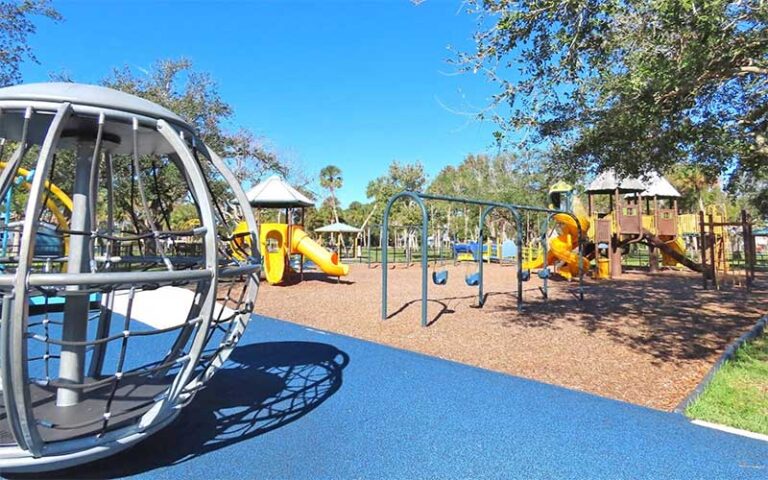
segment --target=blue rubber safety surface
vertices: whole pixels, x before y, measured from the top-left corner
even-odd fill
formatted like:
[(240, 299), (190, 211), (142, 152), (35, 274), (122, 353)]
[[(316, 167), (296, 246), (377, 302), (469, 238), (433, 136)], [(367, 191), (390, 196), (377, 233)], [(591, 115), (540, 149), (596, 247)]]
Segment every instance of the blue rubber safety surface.
[[(447, 478), (602, 478), (617, 479), (768, 478), (768, 443), (695, 426), (679, 415), (654, 410), (311, 329), (281, 321), (256, 317), (228, 364), (190, 404), (174, 424), (130, 450), (92, 464), (47, 475), (53, 478), (118, 478), (131, 476), (149, 479), (312, 479), (325, 478), (396, 479)], [(40, 474), (21, 478), (41, 478)]]

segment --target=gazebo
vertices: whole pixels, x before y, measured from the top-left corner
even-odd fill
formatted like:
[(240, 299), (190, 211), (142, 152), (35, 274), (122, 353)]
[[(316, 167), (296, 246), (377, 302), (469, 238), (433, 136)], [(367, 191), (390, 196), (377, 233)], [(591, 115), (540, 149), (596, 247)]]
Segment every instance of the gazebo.
[(278, 175), (274, 175), (261, 182), (246, 192), (246, 197), (252, 207), (259, 208), (286, 209), (286, 215), (288, 215), (290, 209), (301, 209), (302, 215), (302, 224), (304, 217), (304, 208), (314, 206), (314, 202), (289, 184), (282, 178)]
[(357, 234), (363, 231), (359, 228), (355, 227), (342, 222), (335, 222), (333, 223), (313, 230), (317, 233), (339, 234), (340, 238), (343, 233), (353, 233)]
[[(653, 217), (654, 222), (653, 227), (657, 234), (673, 236), (677, 235), (678, 230), (677, 225), (677, 217), (678, 209), (677, 200), (682, 196), (679, 192), (667, 179), (655, 172), (647, 175), (644, 181), (645, 189), (639, 193), (639, 197), (645, 200), (645, 214)], [(668, 203), (665, 207), (662, 203), (664, 202)], [(633, 195), (627, 194), (626, 198)], [(652, 202), (653, 208), (650, 207)]]
[[(645, 199), (645, 214), (649, 220), (647, 227), (665, 241), (670, 241), (678, 236), (678, 198), (682, 197), (677, 189), (665, 178), (656, 172), (652, 172), (644, 178), (645, 190), (639, 193), (638, 204), (639, 209), (643, 210), (640, 202)], [(653, 272), (658, 270), (658, 258), (655, 253), (655, 248), (654, 244), (649, 244), (649, 269)]]
[(347, 224), (342, 222), (336, 222), (331, 224), (315, 229), (315, 232), (322, 233), (359, 233), (362, 231), (361, 229)]

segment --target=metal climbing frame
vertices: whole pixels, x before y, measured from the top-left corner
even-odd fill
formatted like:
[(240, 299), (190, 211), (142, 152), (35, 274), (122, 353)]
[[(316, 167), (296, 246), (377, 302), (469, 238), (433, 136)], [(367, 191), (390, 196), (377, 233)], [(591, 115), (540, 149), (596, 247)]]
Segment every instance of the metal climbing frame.
[[(481, 215), (479, 226), (480, 230), (479, 241), (481, 245), (484, 234), (484, 225), (487, 217), (494, 209), (503, 209), (508, 211), (513, 215), (516, 231), (517, 261), (517, 308), (521, 309), (523, 304), (522, 245), (521, 211), (529, 211), (547, 214), (543, 235), (544, 253), (546, 259), (547, 250), (546, 234), (551, 219), (557, 214), (566, 214), (573, 218), (577, 226), (579, 238), (578, 256), (579, 262), (579, 299), (583, 301), (583, 267), (582, 263), (584, 234), (576, 216), (568, 212), (530, 206), (524, 206), (456, 197), (429, 194), (407, 191), (391, 196), (384, 210), (382, 230), (382, 245), (388, 245), (388, 234), (389, 218), (392, 205), (400, 198), (410, 198), (416, 202), (422, 212), (421, 235), (421, 248), (424, 249), (427, 244), (429, 219), (424, 200), (431, 200), (452, 202), (485, 207)], [(422, 253), (421, 258), (422, 277), (421, 300), (421, 325), (425, 328), (428, 324), (428, 255)], [(387, 308), (388, 288), (388, 267), (387, 248), (382, 248), (382, 284), (381, 317), (383, 321), (388, 318)], [(478, 306), (482, 307), (485, 302), (483, 287), (483, 263), (481, 250), (479, 263)], [(544, 282), (543, 295), (547, 298), (547, 278)]]
[[(18, 145), (0, 173), (0, 198), (4, 198), (24, 166), (32, 173), (21, 212), (21, 228), (2, 223), (0, 229), (20, 237), (17, 255), (4, 250), (0, 258), (0, 293), (3, 299), (0, 326), (0, 471), (40, 471), (73, 465), (109, 455), (136, 443), (171, 422), (224, 361), (237, 343), (249, 321), (258, 287), (258, 257), (255, 219), (240, 185), (221, 159), (197, 138), (193, 128), (175, 114), (145, 100), (101, 87), (72, 84), (36, 84), (0, 89), (0, 145), (8, 141)], [(56, 232), (65, 246), (65, 255), (42, 256), (36, 247), (42, 218), (49, 213), (56, 163), (67, 165), (57, 172), (72, 200), (68, 217), (58, 221)], [(158, 162), (175, 171), (188, 197), (181, 198), (194, 208), (197, 225), (182, 231), (171, 231), (157, 179)], [(178, 323), (151, 325), (137, 320), (137, 310), (147, 309), (145, 293), (167, 287), (187, 287), (189, 302), (173, 306), (180, 313)], [(245, 261), (238, 261), (231, 250), (233, 225), (242, 219), (247, 223), (254, 250)], [(212, 184), (231, 193), (232, 203), (223, 207), (212, 189)], [(114, 186), (130, 184), (130, 198), (120, 198)], [(158, 222), (149, 208), (154, 204), (164, 211)], [(33, 313), (31, 306), (42, 299), (42, 313)], [(182, 252), (184, 242), (195, 248)], [(154, 176), (154, 187), (143, 179)]]

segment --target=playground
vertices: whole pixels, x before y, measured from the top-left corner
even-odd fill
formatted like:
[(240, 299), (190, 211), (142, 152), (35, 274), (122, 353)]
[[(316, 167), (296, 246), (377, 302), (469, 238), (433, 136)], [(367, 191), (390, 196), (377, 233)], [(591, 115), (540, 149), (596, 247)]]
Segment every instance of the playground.
[[(549, 188), (548, 205), (522, 205), (404, 190), (389, 196), (377, 232), (338, 221), (309, 229), (305, 214), (315, 203), (277, 174), (245, 190), (225, 161), (196, 137), (193, 127), (167, 109), (124, 92), (82, 84), (53, 83), (16, 86), (0, 90), (4, 134), (13, 140), (5, 153), (1, 147), (0, 197), (5, 199), (0, 275), (3, 306), (0, 327), (0, 472), (82, 478), (163, 472), (176, 478), (187, 461), (215, 462), (220, 450), (233, 453), (249, 444), (276, 441), (297, 445), (340, 420), (348, 426), (331, 431), (329, 446), (350, 445), (349, 424), (369, 440), (397, 410), (398, 414), (383, 437), (397, 443), (401, 432), (412, 432), (422, 443), (443, 431), (452, 450), (462, 451), (460, 430), (469, 429), (480, 441), (502, 443), (504, 424), (525, 432), (542, 430), (539, 449), (555, 449), (564, 436), (554, 425), (566, 414), (611, 415), (607, 430), (579, 438), (587, 446), (622, 439), (633, 422), (650, 438), (666, 427), (698, 439), (685, 445), (685, 455), (697, 455), (717, 435), (699, 432), (673, 414), (727, 348), (765, 314), (766, 273), (748, 212), (736, 218), (714, 208), (694, 214), (679, 214), (676, 191), (655, 188), (661, 184), (599, 176), (586, 189), (589, 210), (579, 207), (577, 189), (561, 181)], [(723, 450), (716, 471), (737, 472), (743, 461), (765, 468), (757, 459), (763, 446), (744, 439)], [(363, 476), (428, 476), (448, 467), (412, 460), (396, 469), (395, 454)], [(463, 211), (465, 226), (476, 212), (474, 238), (459, 239), (436, 221), (434, 203)], [(497, 413), (464, 416), (468, 405), (511, 396), (533, 413), (522, 423), (506, 403)], [(331, 475), (358, 476), (358, 464), (333, 465), (324, 458), (309, 458), (292, 476), (306, 477), (319, 468)], [(192, 433), (163, 456), (144, 455), (144, 463), (129, 460), (139, 452), (173, 436), (175, 427)], [(567, 475), (568, 458), (537, 467), (537, 474)], [(390, 221), (401, 206), (421, 216), (407, 228)], [(179, 177), (176, 206), (158, 179), (161, 174)], [(407, 398), (435, 424), (429, 436), (420, 435), (423, 417), (409, 415)], [(365, 420), (366, 406), (384, 409), (396, 402), (399, 409), (378, 414), (377, 424)], [(656, 452), (674, 471), (687, 472), (693, 466)], [(192, 213), (184, 222), (174, 221), (168, 211), (173, 205)], [(453, 467), (469, 475), (479, 465), (456, 460)], [(352, 367), (352, 388), (342, 390), (342, 372)], [(383, 384), (401, 397), (389, 402), (380, 393)], [(373, 235), (379, 235), (378, 263), (371, 258)], [(398, 257), (398, 240), (390, 231), (401, 231), (405, 256)], [(648, 267), (637, 263), (640, 246), (648, 251)], [(345, 234), (355, 256), (344, 258)], [(442, 423), (440, 409), (459, 413)], [(122, 461), (90, 464), (112, 454)], [(336, 406), (314, 415), (331, 397)], [(516, 464), (499, 471), (524, 475)], [(595, 195), (609, 195), (609, 202), (594, 202)], [(253, 318), (258, 328), (245, 330)]]
[(91, 479), (205, 480), (638, 479), (768, 480), (768, 2), (597, 2), (441, 0), (314, 2), (235, 1), (93, 2), (53, 0), (0, 0), (0, 415), (0, 480)]
[[(765, 312), (760, 300), (768, 291), (750, 216), (743, 210), (738, 222), (714, 210), (699, 213), (698, 224), (679, 214), (674, 194), (654, 190), (652, 184), (599, 177), (587, 188), (589, 211), (579, 207), (577, 189), (561, 181), (549, 189), (548, 205), (521, 205), (403, 190), (388, 197), (377, 233), (337, 221), (310, 230), (305, 215), (314, 202), (276, 174), (245, 190), (224, 161), (196, 137), (192, 127), (167, 109), (126, 93), (91, 85), (52, 83), (0, 89), (0, 107), (7, 105), (0, 134), (17, 140), (3, 157), (0, 192), (5, 204), (0, 257), (0, 284), (2, 288), (0, 452), (1, 472), (81, 478), (164, 472), (179, 477), (176, 467), (192, 460), (215, 461), (219, 450), (233, 452), (251, 442), (320, 438), (313, 421), (359, 423), (367, 439), (373, 424), (343, 413), (351, 407), (362, 413), (384, 383), (369, 354), (394, 367), (386, 377), (392, 391), (408, 391), (392, 402), (406, 408), (405, 398), (440, 419), (430, 396), (444, 395), (441, 408), (454, 412), (469, 402), (516, 395), (519, 408), (530, 409), (547, 398), (552, 412), (520, 422), (507, 399), (499, 423), (516, 425), (519, 431), (546, 429), (539, 440), (552, 449), (563, 433), (549, 424), (577, 403), (592, 415), (610, 411), (618, 425), (640, 421), (650, 436), (659, 429), (671, 437), (685, 434), (692, 425), (664, 422), (706, 375), (721, 353)], [(428, 213), (435, 203), (476, 213), (474, 237), (458, 242)], [(184, 180), (176, 188), (197, 216), (181, 230), (173, 226), (157, 176), (164, 171)], [(165, 456), (143, 455), (147, 463), (107, 460), (104, 468), (88, 463), (116, 454), (132, 456), (173, 432), (170, 427), (194, 432)], [(388, 462), (364, 475), (425, 476), (441, 469), (414, 460), (396, 473)], [(467, 427), (487, 441), (501, 434), (492, 417), (467, 416)], [(432, 435), (446, 434), (458, 452), (463, 415), (433, 425)], [(402, 412), (384, 436), (395, 442), (399, 431), (418, 433), (422, 424)], [(648, 271), (631, 271), (624, 262), (639, 245), (648, 249)], [(405, 201), (421, 222), (405, 228), (389, 221)], [(352, 388), (341, 391), (343, 370), (359, 361), (364, 372)], [(353, 462), (346, 469), (317, 459), (301, 468), (319, 467), (334, 477), (361, 467)], [(623, 426), (585, 437), (586, 444), (623, 437)], [(488, 392), (475, 391), (463, 400), (444, 393), (487, 381)], [(562, 474), (576, 450), (536, 471)], [(738, 467), (733, 450), (722, 452), (725, 472)], [(468, 473), (478, 466), (465, 458), (454, 469)], [(379, 263), (371, 258), (374, 234), (379, 235)], [(397, 256), (398, 238), (390, 230), (403, 232), (404, 257)], [(182, 415), (182, 409), (207, 408), (209, 413)], [(608, 204), (594, 204), (593, 195), (610, 195)], [(355, 256), (344, 258), (344, 234)], [(346, 436), (334, 438), (329, 445), (350, 445)], [(326, 402), (336, 405), (321, 415), (313, 415)], [(758, 449), (747, 441), (751, 465)], [(245, 329), (253, 318), (265, 328)], [(689, 249), (699, 252), (700, 264), (687, 254)], [(257, 343), (271, 333), (278, 342)], [(689, 443), (688, 453), (702, 447)]]

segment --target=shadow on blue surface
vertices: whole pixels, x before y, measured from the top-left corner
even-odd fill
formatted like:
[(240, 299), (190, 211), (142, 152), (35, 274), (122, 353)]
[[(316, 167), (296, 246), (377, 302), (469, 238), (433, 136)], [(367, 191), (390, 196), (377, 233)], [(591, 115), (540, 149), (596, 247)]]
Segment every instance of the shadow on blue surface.
[[(342, 387), (342, 371), (349, 364), (349, 355), (331, 345), (312, 342), (269, 342), (241, 346), (233, 351), (227, 368), (220, 370), (172, 425), (126, 451), (106, 459), (82, 466), (45, 474), (44, 478), (114, 478), (150, 472), (157, 468), (180, 464), (206, 454), (285, 426), (314, 410)], [(41, 478), (40, 474), (14, 476), (9, 478)]]

